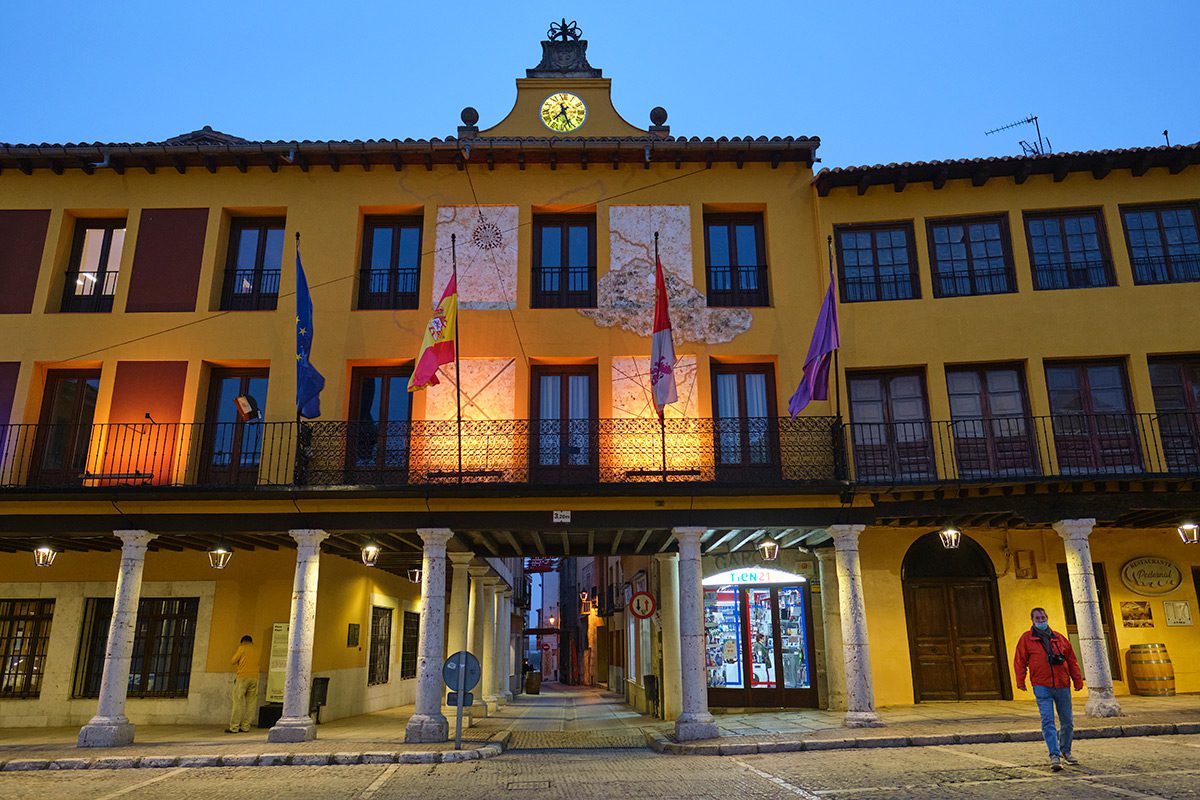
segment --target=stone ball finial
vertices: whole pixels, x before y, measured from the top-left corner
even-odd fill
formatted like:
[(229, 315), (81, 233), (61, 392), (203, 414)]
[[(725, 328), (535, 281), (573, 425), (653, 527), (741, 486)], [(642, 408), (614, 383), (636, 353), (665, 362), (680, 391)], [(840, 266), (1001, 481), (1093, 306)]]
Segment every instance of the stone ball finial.
[(650, 112), (650, 119), (653, 125), (658, 126), (664, 125), (668, 118), (667, 110), (660, 106), (655, 106)]
[(469, 106), (462, 110), (460, 117), (465, 126), (473, 126), (479, 121), (479, 114), (477, 110)]

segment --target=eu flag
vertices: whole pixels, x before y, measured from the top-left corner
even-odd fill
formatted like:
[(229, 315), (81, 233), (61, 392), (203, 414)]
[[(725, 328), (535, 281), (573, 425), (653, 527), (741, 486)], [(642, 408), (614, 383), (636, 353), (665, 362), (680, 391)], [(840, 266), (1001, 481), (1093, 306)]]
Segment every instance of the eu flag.
[(325, 384), (325, 379), (310, 362), (310, 357), (313, 339), (313, 306), (305, 274), (301, 262), (299, 248), (297, 247), (296, 259), (297, 263), (296, 321), (297, 409), (299, 416), (310, 419), (320, 417), (319, 395)]

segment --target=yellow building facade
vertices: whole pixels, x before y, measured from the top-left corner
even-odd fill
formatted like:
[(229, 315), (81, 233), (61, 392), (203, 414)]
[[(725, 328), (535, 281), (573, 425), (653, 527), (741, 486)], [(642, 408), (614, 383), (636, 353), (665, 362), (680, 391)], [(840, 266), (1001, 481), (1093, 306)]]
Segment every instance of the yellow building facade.
[[(1011, 650), (1037, 604), (1080, 645), (1099, 707), (1132, 688), (1127, 659), (1133, 645), (1165, 644), (1178, 691), (1200, 691), (1192, 663), (1200, 554), (1175, 529), (1197, 513), (1192, 483), (1200, 469), (1200, 345), (1186, 323), (1200, 285), (1200, 147), (1180, 147), (814, 171), (819, 139), (673, 137), (661, 107), (639, 128), (612, 106), (610, 81), (586, 62), (586, 41), (561, 30), (518, 86), (512, 112), (488, 129), (466, 108), (455, 137), (420, 141), (252, 142), (205, 128), (159, 144), (0, 145), (0, 641), (3, 724), (87, 723), (99, 698), (104, 722), (222, 721), (231, 652), (244, 632), (261, 641), (264, 694), (274, 634), (281, 673), (329, 678), (324, 714), (340, 716), (416, 702), (415, 737), (439, 735), (441, 691), (423, 669), (463, 647), (494, 663), (484, 692), (497, 702), (517, 685), (524, 555), (595, 558), (591, 637), (605, 636), (588, 670), (646, 708), (646, 674), (687, 736), (708, 730), (707, 706), (844, 707), (852, 724), (870, 723), (875, 705), (1012, 696)], [(793, 420), (787, 410), (832, 273), (841, 324), (834, 388)], [(436, 387), (406, 390), (422, 338), (452, 274), (457, 285), (459, 364), (442, 365)], [(671, 367), (679, 398), (658, 419), (649, 381), (656, 262), (665, 275), (677, 360)], [(325, 377), (319, 418), (297, 417), (297, 240), (313, 304), (310, 360)], [(135, 576), (146, 615), (123, 678), (103, 621), (136, 617)], [(641, 590), (656, 597), (658, 613), (638, 623), (626, 602)], [(644, 564), (635, 588), (602, 559)], [(295, 694), (281, 711), (302, 728), (308, 701)], [(204, 557), (222, 545), (235, 554), (220, 573)], [(155, 641), (171, 654), (168, 666), (145, 663)], [(774, 565), (756, 554), (770, 540), (784, 548)], [(56, 551), (52, 566), (34, 567), (35, 547)], [(949, 550), (936, 535), (950, 527), (962, 538)], [(367, 545), (380, 547), (378, 567), (364, 565)]]

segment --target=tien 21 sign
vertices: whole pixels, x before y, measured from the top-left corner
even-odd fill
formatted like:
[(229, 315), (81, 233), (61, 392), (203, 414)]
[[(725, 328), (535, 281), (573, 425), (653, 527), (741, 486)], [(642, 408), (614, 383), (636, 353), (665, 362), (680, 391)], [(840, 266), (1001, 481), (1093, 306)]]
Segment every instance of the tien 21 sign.
[(1128, 562), (1122, 567), (1120, 575), (1123, 584), (1131, 591), (1144, 596), (1156, 596), (1169, 594), (1181, 586), (1183, 578), (1182, 573), (1176, 564), (1168, 559), (1159, 557), (1139, 557)]

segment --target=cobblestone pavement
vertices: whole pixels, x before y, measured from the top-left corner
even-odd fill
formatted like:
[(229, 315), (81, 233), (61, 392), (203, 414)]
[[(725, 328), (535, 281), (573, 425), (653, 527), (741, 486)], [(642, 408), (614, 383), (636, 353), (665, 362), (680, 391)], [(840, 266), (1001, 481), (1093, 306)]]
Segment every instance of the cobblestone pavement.
[(546, 800), (598, 798), (660, 798), (664, 800), (757, 800), (761, 798), (946, 798), (950, 800), (982, 798), (1128, 798), (1181, 800), (1200, 797), (1200, 736), (1166, 736), (1125, 740), (1098, 740), (1078, 744), (1075, 752), (1083, 764), (1053, 774), (1047, 766), (1044, 745), (1032, 743), (775, 754), (714, 759), (695, 756), (660, 756), (642, 749), (583, 752), (571, 750), (508, 753), (495, 759), (458, 764), (240, 768), (0, 773), (0, 796), (8, 800), (222, 800), (286, 795), (289, 800), (337, 798), (348, 800), (515, 798)]

